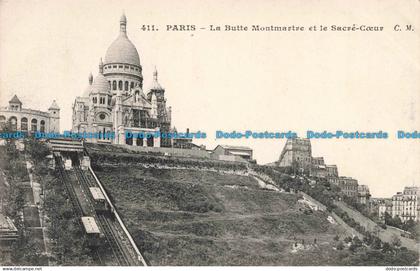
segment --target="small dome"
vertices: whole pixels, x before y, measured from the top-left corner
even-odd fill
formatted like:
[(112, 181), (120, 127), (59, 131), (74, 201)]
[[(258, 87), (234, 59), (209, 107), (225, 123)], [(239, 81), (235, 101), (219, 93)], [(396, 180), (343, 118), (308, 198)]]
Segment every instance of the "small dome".
[(91, 88), (91, 93), (110, 93), (110, 87), (109, 83), (103, 74), (99, 73), (94, 80), (92, 85)]
[(155, 70), (153, 74), (153, 80), (152, 84), (150, 88), (152, 90), (164, 90), (164, 89), (160, 84), (158, 81), (158, 73), (156, 68), (155, 66)]

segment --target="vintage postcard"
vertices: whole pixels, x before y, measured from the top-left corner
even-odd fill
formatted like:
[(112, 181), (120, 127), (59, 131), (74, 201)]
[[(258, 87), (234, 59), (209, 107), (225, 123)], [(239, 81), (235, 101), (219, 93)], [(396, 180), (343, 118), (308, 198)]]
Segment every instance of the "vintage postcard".
[(179, 267), (191, 269), (197, 266), (230, 269), (236, 266), (250, 266), (259, 270), (267, 267), (330, 270), (358, 266), (388, 270), (417, 270), (419, 265), (420, 207), (420, 0), (315, 1), (269, 0), (264, 1), (238, 0), (213, 1), (176, 0), (0, 0), (0, 265), (3, 270), (54, 270), (76, 265), (77, 269), (138, 266)]

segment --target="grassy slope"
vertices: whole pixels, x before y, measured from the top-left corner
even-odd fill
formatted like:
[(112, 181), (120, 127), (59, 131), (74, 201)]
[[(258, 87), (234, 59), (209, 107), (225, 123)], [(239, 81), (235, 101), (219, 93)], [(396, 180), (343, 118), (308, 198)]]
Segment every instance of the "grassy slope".
[[(104, 167), (96, 172), (110, 194), (125, 222), (140, 248), (152, 265), (332, 265), (339, 264), (337, 254), (332, 252), (331, 243), (334, 236), (341, 233), (341, 229), (329, 223), (325, 214), (319, 212), (306, 214), (302, 211), (306, 208), (299, 203), (295, 195), (284, 194), (260, 189), (252, 178), (213, 172), (203, 172), (195, 170), (174, 170), (121, 166), (117, 167)], [(316, 236), (318, 245), (301, 252), (292, 253), (291, 249), (295, 239), (306, 244), (312, 244)]]

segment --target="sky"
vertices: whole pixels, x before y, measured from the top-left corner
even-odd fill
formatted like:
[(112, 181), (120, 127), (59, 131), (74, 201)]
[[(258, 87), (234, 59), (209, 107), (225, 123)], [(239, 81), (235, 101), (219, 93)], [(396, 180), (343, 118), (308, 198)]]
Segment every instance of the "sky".
[[(395, 135), (398, 130), (419, 131), (420, 71), (420, 6), (418, 1), (312, 1), (202, 1), (184, 0), (178, 1), (28, 0), (0, 1), (0, 103), (2, 107), (16, 93), (26, 107), (45, 111), (55, 98), (61, 109), (61, 130), (70, 130), (72, 101), (87, 88), (89, 73), (97, 74), (99, 59), (104, 57), (107, 48), (118, 35), (120, 16), (124, 10), (128, 20), (127, 33), (139, 52), (143, 73), (145, 90), (151, 85), (153, 69), (156, 65), (159, 73), (159, 81), (166, 90), (167, 105), (172, 106), (172, 119), (176, 129), (207, 132), (207, 139), (194, 141), (211, 149), (220, 144), (251, 146), (258, 163), (268, 163), (277, 160), (285, 143), (285, 139), (267, 139), (229, 140), (215, 139), (215, 131), (295, 131), (304, 138), (307, 130), (388, 132), (391, 138), (382, 140), (312, 139), (313, 156), (323, 156), (327, 164), (337, 164), (340, 175), (354, 177), (362, 184), (368, 184), (374, 197), (390, 197), (405, 186), (420, 185), (420, 139), (398, 140)], [(307, 28), (312, 25), (339, 26), (365, 25), (385, 27), (383, 32), (256, 32), (166, 31), (166, 25), (184, 24), (207, 28), (211, 25), (298, 25)], [(392, 31), (395, 24), (414, 26), (414, 31)], [(141, 31), (141, 25), (156, 25), (159, 31)]]

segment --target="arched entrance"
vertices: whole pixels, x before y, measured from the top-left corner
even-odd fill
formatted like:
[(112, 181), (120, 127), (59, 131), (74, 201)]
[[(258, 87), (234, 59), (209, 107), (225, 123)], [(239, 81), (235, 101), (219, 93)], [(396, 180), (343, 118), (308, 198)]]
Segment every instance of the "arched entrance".
[(13, 116), (9, 118), (10, 129), (13, 131), (17, 131), (17, 118)]

